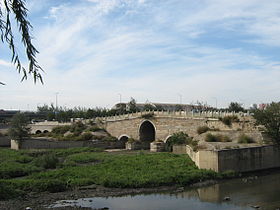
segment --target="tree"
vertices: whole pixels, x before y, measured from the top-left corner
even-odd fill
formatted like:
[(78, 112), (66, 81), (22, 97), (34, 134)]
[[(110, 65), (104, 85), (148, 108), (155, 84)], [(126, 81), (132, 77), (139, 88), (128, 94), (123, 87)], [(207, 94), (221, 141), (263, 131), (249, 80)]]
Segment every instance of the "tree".
[[(32, 43), (32, 38), (30, 32), (30, 30), (32, 27), (30, 23), (27, 19), (27, 14), (28, 10), (25, 6), (25, 0), (0, 0), (0, 34), (2, 43), (7, 44), (12, 54), (11, 62), (16, 66), (16, 70), (22, 75), (22, 81), (27, 79), (28, 74), (32, 75), (35, 83), (38, 79), (42, 84), (43, 82), (42, 77), (40, 72), (43, 71), (39, 65), (36, 59), (37, 50)], [(24, 46), (26, 51), (25, 53), (29, 64), (27, 69), (22, 66), (19, 55), (16, 49), (14, 37), (14, 32), (11, 21), (11, 16), (13, 16), (18, 26), (18, 29), (21, 36), (21, 40)], [(3, 86), (4, 83), (0, 82)]]
[(276, 103), (277, 102), (272, 102), (271, 104), (267, 105), (268, 106), (264, 109), (263, 110), (257, 109), (254, 112), (254, 117), (256, 120), (256, 124), (261, 125), (263, 125), (267, 134), (272, 137), (273, 141), (278, 144), (280, 144), (280, 102)]
[(8, 131), (9, 136), (13, 139), (18, 141), (22, 141), (24, 139), (29, 137), (29, 133), (30, 129), (28, 126), (28, 121), (26, 117), (23, 113), (18, 113), (14, 115), (11, 121), (11, 127)]
[(128, 106), (129, 112), (135, 112), (139, 110), (137, 106), (136, 101), (135, 99), (131, 97), (131, 99), (129, 103), (128, 102)]
[(229, 106), (228, 110), (232, 112), (244, 112), (245, 111), (244, 108), (243, 108), (241, 103), (235, 102), (231, 102)]
[(148, 103), (144, 105), (144, 110), (149, 110), (150, 111), (157, 110), (157, 107), (151, 104)]

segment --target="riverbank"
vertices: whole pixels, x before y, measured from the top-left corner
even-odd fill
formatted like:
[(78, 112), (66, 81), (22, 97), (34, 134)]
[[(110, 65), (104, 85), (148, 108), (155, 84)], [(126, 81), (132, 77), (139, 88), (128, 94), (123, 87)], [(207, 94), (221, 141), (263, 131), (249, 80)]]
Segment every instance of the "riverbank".
[(17, 151), (6, 149), (0, 149), (0, 199), (3, 199), (21, 196), (27, 192), (60, 192), (87, 185), (95, 184), (111, 188), (139, 188), (178, 185), (183, 186), (205, 180), (219, 178), (224, 175), (208, 170), (200, 170), (194, 164), (187, 155), (179, 155), (168, 153), (151, 153), (147, 151), (127, 152), (105, 152), (92, 148), (73, 148), (69, 149), (43, 150), (27, 150)]
[[(172, 192), (178, 192), (183, 190), (183, 188), (174, 186), (168, 186), (152, 188), (140, 188), (134, 189), (128, 188), (124, 189), (118, 188), (108, 188), (100, 186), (90, 185), (92, 186), (83, 187), (63, 192), (51, 193), (45, 192), (39, 193), (29, 193), (22, 197), (10, 200), (0, 201), (0, 209), (7, 210), (13, 210), (24, 209), (28, 207), (32, 208), (32, 210), (37, 210), (48, 209), (47, 207), (51, 204), (59, 200), (76, 200), (81, 198), (100, 197), (114, 197), (118, 196), (131, 195), (131, 196), (139, 194), (151, 193)], [(59, 209), (73, 209), (68, 207), (66, 208), (56, 208)], [(80, 209), (76, 207), (75, 209)]]
[[(30, 193), (21, 198), (5, 201), (0, 201), (0, 209), (8, 209), (13, 210), (31, 208), (34, 210), (49, 209), (46, 207), (55, 206), (66, 206), (57, 208), (58, 210), (65, 209), (105, 209), (106, 206), (110, 209), (122, 209), (114, 205), (125, 205), (127, 209), (133, 206), (133, 209), (142, 209), (139, 198), (146, 200), (142, 205), (149, 206), (149, 209), (153, 209), (153, 205), (157, 205), (161, 209), (165, 205), (169, 205), (167, 209), (182, 209), (187, 204), (193, 209), (201, 208), (202, 209), (252, 209), (252, 206), (258, 206), (262, 209), (276, 209), (280, 207), (279, 192), (279, 184), (280, 170), (274, 170), (262, 171), (252, 174), (246, 174), (242, 177), (232, 179), (212, 180), (196, 183), (186, 187), (172, 186), (167, 186), (151, 188), (137, 188), (131, 189), (111, 188), (107, 188), (97, 185), (84, 186), (71, 190), (65, 192), (51, 193), (44, 192), (40, 193)], [(171, 198), (173, 205), (167, 203)], [(129, 203), (122, 204), (125, 201)], [(153, 201), (149, 200), (153, 197)], [(157, 199), (165, 199), (160, 201)], [(271, 185), (275, 187), (274, 189)], [(99, 202), (101, 200), (104, 202)]]
[[(35, 197), (40, 195), (39, 202), (45, 193), (50, 194), (50, 199), (55, 195), (55, 199), (59, 195), (66, 199), (70, 194), (81, 195), (80, 192), (84, 193), (88, 192), (94, 194), (91, 196), (106, 196), (139, 193), (150, 191), (157, 192), (157, 190), (175, 190), (180, 187), (207, 180), (214, 179), (218, 179), (232, 175), (232, 173), (226, 174), (222, 174), (207, 170), (200, 170), (194, 164), (187, 155), (178, 155), (170, 153), (153, 153), (146, 151), (132, 151), (106, 152), (91, 148), (74, 148), (70, 149), (42, 150), (28, 150), (16, 151), (8, 149), (0, 149), (0, 199), (14, 199), (13, 203), (19, 198), (27, 200), (27, 203)], [(97, 188), (93, 189), (82, 190), (84, 186), (94, 186)], [(50, 193), (58, 193), (58, 195)]]

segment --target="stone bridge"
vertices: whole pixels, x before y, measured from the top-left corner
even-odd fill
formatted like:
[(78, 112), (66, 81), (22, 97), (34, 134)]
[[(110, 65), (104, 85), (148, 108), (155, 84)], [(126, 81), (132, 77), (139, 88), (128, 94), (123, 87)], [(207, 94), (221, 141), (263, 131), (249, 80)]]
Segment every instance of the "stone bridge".
[[(201, 126), (207, 126), (210, 128), (215, 128), (221, 130), (247, 130), (252, 128), (252, 124), (245, 122), (249, 122), (252, 117), (247, 114), (242, 113), (224, 112), (201, 112), (197, 113), (180, 111), (181, 112), (174, 112), (155, 111), (151, 112), (140, 112), (129, 114), (110, 117), (98, 118), (97, 121), (101, 125), (113, 136), (117, 137), (120, 140), (126, 141), (129, 138), (131, 138), (145, 142), (151, 142), (155, 140), (161, 140), (166, 142), (171, 135), (176, 132), (186, 132), (189, 136), (193, 136), (197, 135), (197, 128)], [(224, 125), (218, 118), (228, 116), (230, 115), (237, 115), (240, 121), (237, 123), (233, 123), (231, 127)]]
[(47, 121), (43, 122), (39, 122), (32, 124), (29, 125), (30, 129), (30, 131), (32, 134), (36, 134), (43, 133), (51, 132), (54, 127), (67, 125), (71, 125), (71, 123), (60, 123), (56, 121)]

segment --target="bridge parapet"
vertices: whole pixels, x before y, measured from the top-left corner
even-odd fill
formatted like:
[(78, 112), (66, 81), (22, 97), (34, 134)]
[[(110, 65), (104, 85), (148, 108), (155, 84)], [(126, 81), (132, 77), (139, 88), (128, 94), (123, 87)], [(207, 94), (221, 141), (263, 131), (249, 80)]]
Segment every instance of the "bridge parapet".
[(168, 111), (143, 111), (139, 112), (131, 113), (127, 114), (119, 115), (105, 117), (101, 117), (97, 118), (103, 121), (116, 121), (129, 119), (133, 119), (137, 118), (142, 117), (148, 114), (153, 114), (158, 117), (168, 117), (193, 118), (217, 118), (228, 116), (232, 116), (234, 115), (238, 117), (250, 117), (250, 113), (246, 113), (238, 112), (240, 113), (233, 112), (229, 112), (209, 111), (194, 112), (192, 111), (172, 111), (174, 112)]

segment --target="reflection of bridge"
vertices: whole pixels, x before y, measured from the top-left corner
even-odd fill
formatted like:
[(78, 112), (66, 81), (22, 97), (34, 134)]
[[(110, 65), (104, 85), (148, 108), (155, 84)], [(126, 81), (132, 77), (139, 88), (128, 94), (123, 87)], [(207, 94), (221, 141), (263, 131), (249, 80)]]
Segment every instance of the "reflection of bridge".
[[(273, 173), (259, 176), (260, 174), (259, 172), (258, 176), (246, 177), (237, 179), (233, 179), (220, 182), (213, 185), (207, 186), (192, 190), (183, 192), (177, 194), (178, 197), (195, 198), (199, 198), (199, 200), (204, 202), (219, 203), (225, 202), (246, 208), (252, 205), (261, 206), (262, 209), (277, 209), (280, 204), (279, 198), (280, 188), (280, 174), (279, 170)], [(229, 197), (231, 201), (225, 201), (225, 197)]]
[(102, 126), (112, 135), (116, 137), (120, 140), (127, 140), (127, 138), (132, 138), (137, 139), (141, 141), (147, 142), (151, 142), (155, 140), (161, 140), (165, 141), (169, 138), (171, 134), (181, 131), (185, 132), (191, 136), (195, 136), (197, 128), (205, 125), (211, 128), (217, 128), (221, 130), (227, 130), (232, 129), (223, 124), (218, 118), (233, 114), (238, 115), (241, 120), (240, 122), (233, 125), (233, 128), (238, 129), (244, 129), (244, 125), (243, 120), (250, 118), (250, 116), (246, 116), (233, 113), (223, 112), (201, 112), (197, 113), (180, 111), (181, 112), (169, 112), (156, 111), (152, 112), (141, 112), (117, 116), (110, 117), (98, 118), (97, 121), (101, 122)]

